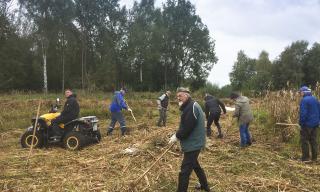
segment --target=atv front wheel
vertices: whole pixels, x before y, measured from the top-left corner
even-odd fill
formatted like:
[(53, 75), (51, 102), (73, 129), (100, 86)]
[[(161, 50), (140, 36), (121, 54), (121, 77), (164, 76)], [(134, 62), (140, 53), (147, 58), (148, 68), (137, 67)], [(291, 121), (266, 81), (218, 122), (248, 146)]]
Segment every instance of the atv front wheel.
[(31, 131), (27, 131), (22, 135), (21, 140), (21, 146), (24, 148), (30, 148), (32, 143), (32, 138), (33, 138), (33, 147), (36, 148), (41, 148), (43, 145), (43, 137), (41, 133), (37, 132), (35, 133), (34, 138), (33, 137), (33, 130), (29, 130)]
[(84, 142), (84, 136), (80, 134), (82, 133), (71, 131), (73, 132), (68, 133), (63, 139), (63, 143), (65, 148), (72, 151), (79, 150), (83, 146)]

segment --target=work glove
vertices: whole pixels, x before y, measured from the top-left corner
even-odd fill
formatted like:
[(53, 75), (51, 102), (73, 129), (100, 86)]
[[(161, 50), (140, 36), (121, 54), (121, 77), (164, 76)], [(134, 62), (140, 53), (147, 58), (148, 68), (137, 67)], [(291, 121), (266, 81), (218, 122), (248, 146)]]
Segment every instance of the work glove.
[(130, 108), (127, 109), (129, 110), (127, 111), (132, 112), (132, 109)]
[(174, 136), (173, 134), (169, 140), (169, 144), (171, 144), (177, 142), (178, 139), (177, 138), (175, 133)]
[(161, 110), (162, 109), (161, 105), (158, 105), (158, 109)]
[(234, 107), (230, 107), (226, 106), (225, 109), (226, 107), (226, 111), (235, 111), (235, 108)]

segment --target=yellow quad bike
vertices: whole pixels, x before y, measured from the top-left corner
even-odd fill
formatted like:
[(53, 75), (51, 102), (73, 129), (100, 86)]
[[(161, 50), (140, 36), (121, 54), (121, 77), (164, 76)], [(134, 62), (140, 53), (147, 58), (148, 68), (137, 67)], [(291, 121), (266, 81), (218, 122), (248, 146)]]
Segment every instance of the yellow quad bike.
[[(46, 114), (41, 115), (38, 119), (38, 122), (35, 128), (36, 128), (35, 136), (33, 140), (33, 147), (37, 148), (46, 147), (50, 144), (56, 143), (61, 144), (67, 149), (72, 150), (78, 150), (86, 145), (94, 143), (99, 143), (101, 139), (101, 134), (98, 125), (98, 118), (95, 116), (87, 116), (75, 119), (65, 124), (60, 124), (59, 126), (64, 129), (64, 133), (60, 140), (53, 139), (55, 135), (54, 136), (52, 132), (51, 121), (55, 118), (61, 114), (58, 112), (58, 106), (59, 100), (58, 98), (56, 104), (51, 106), (51, 110)], [(21, 137), (21, 144), (23, 148), (27, 148), (31, 147), (35, 122), (37, 118), (32, 118), (32, 126), (28, 127), (24, 134)]]

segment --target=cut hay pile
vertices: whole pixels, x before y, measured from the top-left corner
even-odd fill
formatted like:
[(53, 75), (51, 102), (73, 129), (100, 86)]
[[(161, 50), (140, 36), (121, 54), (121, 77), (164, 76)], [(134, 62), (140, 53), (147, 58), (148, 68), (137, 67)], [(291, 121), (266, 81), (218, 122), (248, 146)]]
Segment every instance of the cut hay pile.
[[(23, 129), (12, 130), (0, 133), (0, 190), (5, 191), (141, 191), (176, 191), (177, 180), (182, 158), (179, 145), (175, 145), (146, 175), (136, 186), (132, 187), (132, 182), (138, 178), (168, 147), (168, 138), (175, 132), (179, 119), (177, 106), (172, 106), (169, 112), (169, 120), (168, 127), (159, 128), (155, 126), (157, 119), (157, 109), (149, 102), (142, 109), (143, 101), (129, 101), (134, 110), (138, 123), (134, 123), (130, 118), (130, 114), (126, 113), (130, 135), (121, 138), (118, 127), (110, 138), (105, 136), (105, 129), (108, 121), (101, 117), (100, 126), (103, 136), (101, 143), (89, 146), (78, 152), (71, 152), (57, 146), (46, 149), (35, 149), (27, 167), (25, 163), (29, 151), (21, 148), (18, 142)], [(250, 126), (256, 141), (251, 147), (244, 149), (239, 148), (238, 130), (235, 123), (232, 123), (230, 114), (222, 119), (223, 131), (226, 137), (221, 140), (214, 138), (207, 141), (207, 147), (201, 154), (199, 159), (206, 173), (211, 187), (217, 191), (320, 191), (319, 179), (320, 173), (319, 164), (303, 164), (292, 159), (300, 152), (293, 152), (294, 157), (285, 155), (281, 149), (286, 147), (279, 143), (276, 151), (272, 143), (264, 143), (260, 142), (261, 135), (255, 123)], [(194, 172), (189, 183), (190, 191), (194, 191), (193, 187), (197, 182)], [(137, 149), (133, 154), (125, 149)]]

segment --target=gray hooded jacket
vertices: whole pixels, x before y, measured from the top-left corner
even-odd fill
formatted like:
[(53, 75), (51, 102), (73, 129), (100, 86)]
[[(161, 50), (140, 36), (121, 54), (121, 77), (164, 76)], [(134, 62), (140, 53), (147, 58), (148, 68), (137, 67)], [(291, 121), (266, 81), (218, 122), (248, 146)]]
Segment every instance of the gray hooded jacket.
[(237, 117), (240, 124), (245, 124), (251, 122), (253, 120), (253, 116), (249, 102), (249, 99), (247, 97), (243, 96), (239, 96), (236, 100), (235, 109), (235, 113), (234, 111), (233, 117)]

